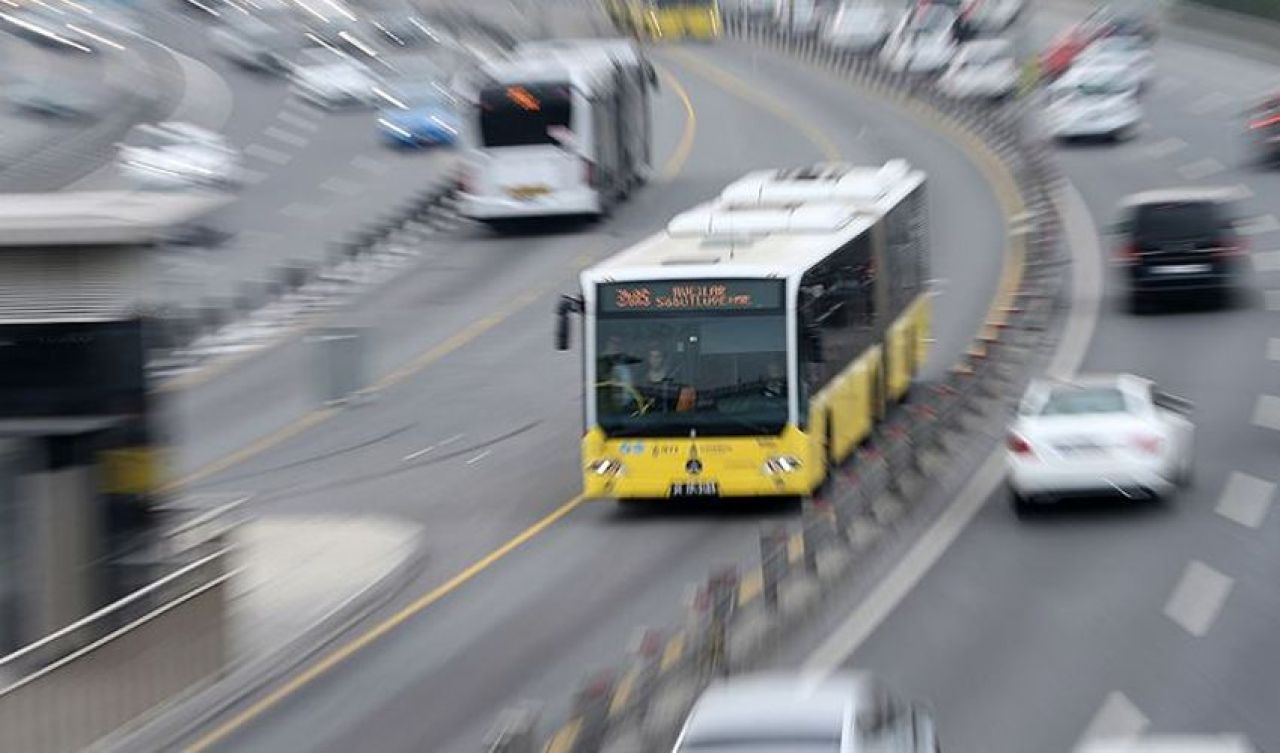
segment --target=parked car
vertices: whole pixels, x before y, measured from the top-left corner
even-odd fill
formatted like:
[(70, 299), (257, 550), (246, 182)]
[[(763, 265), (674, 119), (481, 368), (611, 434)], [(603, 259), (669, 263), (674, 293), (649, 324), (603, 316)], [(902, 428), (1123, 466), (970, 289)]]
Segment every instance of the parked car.
[(377, 96), (375, 90), (378, 80), (366, 65), (346, 54), (327, 48), (311, 48), (303, 51), (298, 60), (290, 66), (290, 80), (296, 95), (317, 106), (328, 109), (372, 108)]
[(1018, 85), (1019, 73), (1011, 43), (1003, 39), (984, 39), (968, 42), (960, 46), (954, 58), (939, 80), (939, 88), (948, 95), (959, 98), (1005, 98), (1015, 93)]
[(1280, 93), (1259, 102), (1246, 111), (1246, 128), (1253, 160), (1258, 164), (1271, 165), (1280, 162)]
[(1092, 43), (1078, 56), (1075, 66), (1113, 66), (1129, 70), (1134, 80), (1140, 88), (1146, 88), (1154, 74), (1154, 62), (1150, 46), (1143, 38), (1132, 35), (1114, 35), (1100, 38)]
[(841, 753), (847, 751), (875, 751), (879, 753), (935, 753), (939, 750), (933, 717), (925, 705), (903, 699), (878, 679), (866, 673), (846, 673), (819, 680), (788, 674), (763, 674), (743, 676), (714, 684), (698, 698), (684, 725), (672, 753), (723, 753), (750, 751), (754, 753)]
[(808, 35), (816, 33), (819, 29), (820, 19), (819, 11), (814, 0), (777, 0), (774, 6), (774, 20), (778, 25), (796, 35)]
[(197, 188), (227, 190), (237, 187), (243, 181), (239, 154), (221, 135), (190, 123), (169, 121), (158, 124), (146, 124), (134, 127), (118, 147), (118, 165), (125, 177), (139, 187), (154, 189), (184, 189)]
[(842, 4), (826, 24), (822, 32), (822, 37), (825, 43), (832, 48), (856, 52), (868, 52), (876, 50), (883, 45), (891, 30), (891, 16), (888, 10), (879, 4)]
[(256, 16), (234, 16), (223, 25), (208, 32), (215, 52), (238, 66), (251, 71), (282, 75), (288, 72), (289, 60), (302, 46), (302, 36), (296, 29), (271, 23)]
[(1025, 0), (975, 0), (967, 11), (966, 20), (970, 27), (976, 32), (984, 34), (992, 34), (1001, 33), (1013, 24), (1025, 7)]
[(1083, 51), (1096, 41), (1107, 36), (1138, 36), (1151, 45), (1157, 36), (1157, 24), (1152, 6), (1156, 4), (1140, 1), (1120, 5), (1114, 4), (1100, 7), (1080, 22), (1069, 28), (1053, 41), (1041, 57), (1041, 72), (1052, 79), (1064, 74)]
[(1048, 101), (1045, 111), (1048, 133), (1059, 140), (1090, 138), (1101, 138), (1118, 141), (1133, 135), (1143, 119), (1143, 111), (1139, 98), (1139, 87), (1132, 71), (1118, 66), (1076, 66), (1049, 87), (1046, 94)]
[(1184, 188), (1143, 192), (1126, 198), (1121, 204), (1120, 216), (1113, 229), (1118, 237), (1116, 264), (1126, 272), (1130, 305), (1135, 312), (1145, 312), (1159, 296), (1180, 295), (1211, 296), (1213, 302), (1227, 302), (1238, 285), (1246, 251), (1245, 243), (1237, 231), (1233, 190), (1219, 188)]
[(894, 70), (926, 73), (939, 71), (949, 64), (957, 49), (957, 15), (947, 7), (936, 5), (922, 5), (905, 14), (881, 50), (881, 59), (887, 67)]
[(1161, 391), (1154, 382), (1131, 374), (1082, 376), (1068, 382), (1043, 379), (1034, 381), (1027, 390), (1008, 433), (1007, 452), (1010, 498), (1016, 514), (1024, 514), (1042, 505), (1073, 498), (1111, 497), (1133, 500), (1162, 498), (1190, 482), (1193, 468), (1194, 427), (1189, 418), (1191, 403)]
[(456, 143), (462, 127), (457, 101), (444, 87), (433, 81), (395, 88), (389, 94), (394, 101), (379, 110), (378, 123), (384, 139), (392, 145), (405, 147), (446, 146)]

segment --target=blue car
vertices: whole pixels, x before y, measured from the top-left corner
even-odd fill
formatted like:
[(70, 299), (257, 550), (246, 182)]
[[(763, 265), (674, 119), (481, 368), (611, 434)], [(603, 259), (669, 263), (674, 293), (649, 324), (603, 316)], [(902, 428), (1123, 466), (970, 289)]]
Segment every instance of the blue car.
[(405, 147), (446, 146), (456, 144), (460, 129), (460, 119), (454, 103), (443, 94), (435, 93), (425, 96), (418, 92), (417, 96), (407, 95), (393, 97), (394, 102), (379, 111), (377, 120), (380, 131), (385, 141), (392, 145)]

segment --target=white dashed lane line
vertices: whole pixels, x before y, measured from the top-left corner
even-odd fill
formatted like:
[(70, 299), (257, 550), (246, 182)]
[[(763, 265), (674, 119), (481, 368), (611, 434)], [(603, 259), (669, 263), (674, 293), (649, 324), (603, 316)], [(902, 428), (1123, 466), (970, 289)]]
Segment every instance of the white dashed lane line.
[(364, 184), (336, 177), (332, 177), (321, 183), (320, 189), (348, 197), (353, 197), (358, 195), (364, 193), (366, 189)]
[(492, 454), (492, 450), (485, 450), (477, 455), (465, 461), (465, 465), (472, 465), (482, 460)]
[(1268, 511), (1274, 495), (1276, 484), (1243, 472), (1233, 472), (1229, 477), (1215, 509), (1216, 513), (1234, 522), (1251, 529), (1260, 527)]
[(350, 164), (352, 168), (377, 175), (383, 175), (390, 171), (392, 166), (385, 161), (362, 155), (356, 157), (351, 160)]
[(293, 155), (289, 153), (259, 144), (254, 143), (244, 149), (246, 155), (266, 161), (276, 165), (286, 165), (293, 159)]
[(1149, 720), (1124, 693), (1113, 691), (1108, 696), (1083, 733), (1079, 742), (1082, 744), (1087, 741), (1101, 739), (1132, 739), (1140, 735), (1149, 726)]
[(1184, 179), (1191, 180), (1198, 180), (1222, 172), (1226, 169), (1222, 163), (1212, 158), (1207, 158), (1180, 166), (1178, 170)]
[(1231, 98), (1221, 92), (1212, 92), (1192, 102), (1186, 107), (1189, 113), (1196, 115), (1206, 115), (1214, 111), (1222, 108), (1230, 102)]
[(1280, 397), (1269, 395), (1262, 395), (1257, 400), (1252, 420), (1255, 426), (1280, 431)]
[(1280, 338), (1270, 338), (1268, 341), (1266, 355), (1267, 353), (1267, 359), (1273, 361), (1280, 361)]
[(322, 207), (313, 205), (295, 202), (288, 205), (279, 210), (279, 214), (287, 218), (308, 221), (314, 221), (319, 219), (324, 215), (326, 210)]
[(1238, 230), (1241, 235), (1252, 236), (1260, 235), (1280, 230), (1280, 222), (1273, 214), (1268, 214), (1253, 218), (1245, 222)]
[(1268, 311), (1280, 311), (1280, 290), (1263, 290), (1264, 304)]
[(1187, 142), (1175, 137), (1169, 137), (1145, 147), (1141, 151), (1142, 156), (1153, 159), (1161, 159), (1183, 150), (1188, 146)]
[(268, 137), (289, 145), (300, 148), (305, 146), (309, 141), (307, 137), (285, 130), (276, 126), (270, 126), (264, 130), (264, 135)]
[(1265, 251), (1259, 252), (1255, 251), (1250, 254), (1251, 259), (1256, 272), (1267, 272), (1280, 271), (1280, 251)]
[(1233, 579), (1198, 560), (1193, 560), (1188, 565), (1164, 609), (1164, 614), (1193, 636), (1202, 637), (1207, 634), (1221, 610), (1233, 586)]
[(277, 113), (276, 118), (282, 122), (288, 125), (309, 133), (313, 133), (320, 127), (314, 121), (287, 109), (282, 109)]
[(244, 183), (248, 185), (255, 185), (259, 184), (267, 179), (268, 172), (246, 168), (241, 168), (241, 178)]

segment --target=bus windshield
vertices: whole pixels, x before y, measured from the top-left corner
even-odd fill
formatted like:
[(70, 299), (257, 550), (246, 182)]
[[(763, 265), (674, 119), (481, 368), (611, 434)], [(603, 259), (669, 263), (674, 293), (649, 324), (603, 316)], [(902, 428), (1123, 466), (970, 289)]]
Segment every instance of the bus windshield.
[(572, 98), (569, 86), (558, 84), (529, 84), (486, 87), (479, 93), (479, 113), (481, 140), (485, 148), (539, 145), (554, 145), (558, 143), (553, 136), (557, 129), (572, 128)]
[(756, 299), (744, 294), (729, 297), (739, 301), (753, 300), (741, 311), (711, 310), (698, 300), (686, 311), (655, 310), (647, 306), (638, 311), (609, 312), (603, 306), (596, 330), (595, 397), (598, 424), (609, 436), (686, 436), (695, 431), (700, 435), (779, 434), (789, 418), (785, 316), (780, 281), (757, 281), (749, 284), (777, 289), (761, 290)]

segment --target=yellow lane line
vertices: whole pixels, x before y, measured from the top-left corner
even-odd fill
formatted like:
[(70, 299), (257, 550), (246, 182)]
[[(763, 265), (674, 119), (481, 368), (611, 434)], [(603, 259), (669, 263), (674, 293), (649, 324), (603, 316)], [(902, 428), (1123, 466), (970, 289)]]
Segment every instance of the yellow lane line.
[(573, 749), (581, 730), (582, 718), (575, 718), (559, 729), (548, 743), (544, 749), (545, 753), (569, 753)]
[(342, 645), (267, 695), (206, 734), (186, 749), (187, 753), (194, 753), (207, 750), (225, 739), (235, 731), (273, 707), (281, 701), (424, 610), (442, 599), (506, 556), (566, 516), (583, 503), (584, 498), (579, 494), (501, 546), (475, 562), (444, 583), (420, 597), (380, 623)]
[(763, 589), (763, 575), (760, 569), (756, 568), (745, 576), (739, 584), (738, 601), (739, 606), (745, 606), (760, 595)]
[(682, 50), (668, 49), (665, 53), (699, 76), (717, 85), (729, 93), (774, 115), (797, 130), (820, 150), (825, 160), (838, 161), (842, 159), (841, 151), (825, 133), (808, 122), (778, 100), (761, 93), (758, 88), (739, 79), (726, 71)]
[(631, 697), (632, 692), (639, 677), (639, 668), (632, 668), (618, 684), (610, 701), (608, 712), (609, 716), (615, 716), (625, 709)]
[(804, 556), (804, 541), (802, 533), (797, 532), (792, 534), (788, 539), (787, 552), (788, 561), (791, 565), (797, 562)]
[(659, 666), (659, 673), (663, 673), (667, 671), (679, 661), (683, 655), (685, 646), (685, 637), (683, 633), (678, 633), (669, 640), (664, 649)]
[(683, 105), (685, 112), (685, 122), (681, 137), (674, 152), (663, 167), (660, 176), (663, 181), (669, 181), (675, 178), (682, 170), (692, 150), (697, 128), (697, 117), (687, 90), (679, 80), (668, 70), (664, 67), (657, 68), (663, 80), (673, 89)]

